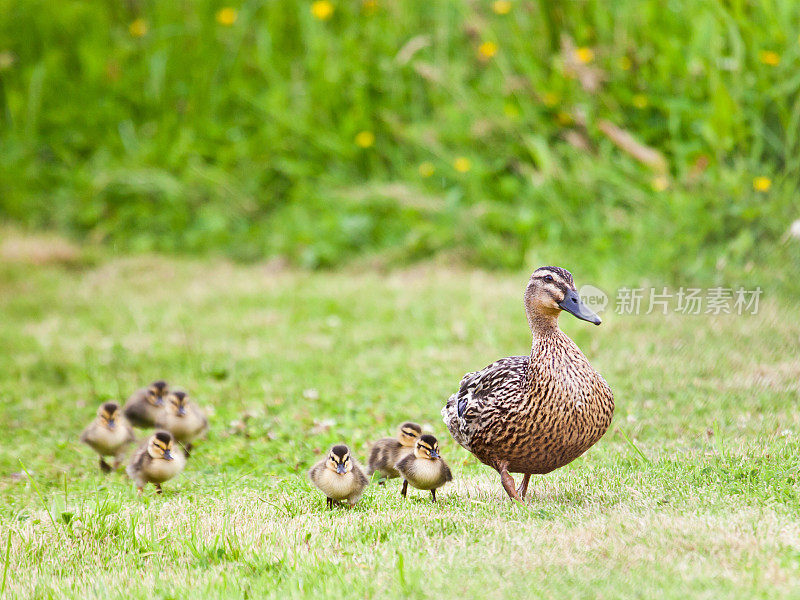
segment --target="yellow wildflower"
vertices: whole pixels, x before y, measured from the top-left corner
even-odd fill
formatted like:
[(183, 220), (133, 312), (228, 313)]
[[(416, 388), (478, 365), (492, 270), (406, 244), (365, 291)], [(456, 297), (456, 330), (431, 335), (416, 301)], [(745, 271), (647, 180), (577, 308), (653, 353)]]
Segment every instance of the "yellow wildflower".
[(648, 106), (648, 101), (647, 97), (643, 94), (635, 94), (632, 98), (632, 103), (636, 108), (643, 109)]
[(145, 36), (148, 31), (148, 24), (146, 20), (142, 18), (138, 18), (129, 24), (129, 32), (131, 36), (140, 38)]
[(585, 47), (580, 47), (575, 50), (575, 58), (580, 62), (585, 64), (594, 61), (594, 52), (591, 48)]
[(552, 92), (547, 92), (542, 95), (542, 100), (545, 105), (549, 107), (555, 106), (558, 103), (559, 99), (558, 95)]
[(759, 60), (763, 63), (770, 66), (777, 66), (780, 62), (781, 58), (779, 54), (773, 51), (763, 50), (759, 52)]
[(560, 125), (570, 125), (573, 123), (573, 119), (572, 115), (564, 111), (557, 112), (556, 119)]
[(320, 20), (327, 20), (332, 17), (334, 10), (333, 4), (327, 0), (317, 0), (311, 4), (311, 12), (314, 17)]
[(495, 42), (489, 41), (485, 41), (479, 46), (478, 51), (480, 57), (484, 59), (490, 59), (495, 56), (498, 50), (498, 46)]
[(753, 179), (753, 190), (760, 192), (766, 192), (770, 189), (772, 184), (771, 180), (767, 177), (763, 176), (759, 176)]
[(220, 25), (227, 26), (232, 26), (236, 21), (238, 17), (238, 13), (237, 10), (231, 7), (225, 7), (216, 12), (216, 20)]
[(465, 173), (469, 171), (471, 167), (471, 162), (468, 158), (464, 157), (457, 157), (453, 163), (455, 170), (461, 173)]
[(500, 15), (504, 15), (508, 14), (511, 10), (512, 6), (510, 0), (495, 0), (492, 5), (492, 9), (496, 14)]
[(630, 70), (632, 67), (632, 62), (630, 58), (626, 56), (623, 56), (619, 58), (619, 65), (622, 70)]
[(426, 161), (419, 164), (419, 173), (423, 178), (427, 178), (432, 176), (435, 172), (435, 166), (430, 162)]
[(360, 131), (355, 137), (355, 142), (359, 147), (364, 148), (369, 148), (374, 144), (375, 140), (375, 136), (372, 132), (368, 131)]
[(363, 0), (362, 9), (365, 14), (372, 15), (377, 11), (378, 7), (378, 0)]
[(666, 190), (669, 186), (669, 181), (666, 175), (658, 175), (651, 180), (651, 186), (654, 191), (659, 192)]
[(9, 51), (0, 52), (0, 72), (11, 68), (15, 61), (15, 56)]

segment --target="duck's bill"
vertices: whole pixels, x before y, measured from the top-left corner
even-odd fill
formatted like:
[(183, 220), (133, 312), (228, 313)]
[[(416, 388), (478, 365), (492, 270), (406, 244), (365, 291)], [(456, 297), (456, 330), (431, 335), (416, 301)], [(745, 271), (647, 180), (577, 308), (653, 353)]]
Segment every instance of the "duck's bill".
[(596, 325), (600, 325), (602, 321), (599, 316), (589, 309), (581, 300), (577, 292), (573, 290), (569, 290), (565, 296), (559, 307), (582, 320), (590, 322)]

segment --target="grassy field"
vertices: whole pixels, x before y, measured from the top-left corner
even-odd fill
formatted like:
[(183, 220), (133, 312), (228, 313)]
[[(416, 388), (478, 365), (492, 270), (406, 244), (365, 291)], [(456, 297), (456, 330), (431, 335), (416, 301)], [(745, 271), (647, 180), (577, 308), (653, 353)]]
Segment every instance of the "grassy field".
[(226, 0), (55, 2), (47, 0), (0, 0), (0, 216), (32, 228), (48, 228), (126, 250), (226, 256), (250, 262), (278, 255), (304, 268), (330, 268), (366, 256), (383, 264), (404, 265), (447, 252), (483, 268), (527, 269), (543, 247), (594, 273), (605, 273), (612, 263), (634, 273), (706, 278), (723, 263), (739, 272), (752, 262), (761, 265), (795, 219), (800, 168), (799, 3), (794, 0), (698, 0), (573, 1), (513, 0), (488, 1)]
[[(105, 598), (486, 597), (790, 598), (800, 594), (800, 539), (798, 479), (798, 381), (796, 302), (765, 293), (758, 316), (623, 316), (607, 313), (599, 329), (564, 315), (561, 322), (616, 391), (617, 411), (611, 430), (586, 456), (551, 475), (533, 479), (533, 494), (525, 506), (510, 504), (496, 477), (448, 438), (438, 411), (464, 372), (484, 366), (496, 357), (527, 352), (529, 338), (520, 299), (528, 273), (496, 274), (431, 265), (385, 274), (372, 272), (302, 273), (271, 265), (249, 266), (145, 256), (132, 259), (69, 257), (67, 253), (17, 253), (0, 260), (0, 410), (0, 554), (3, 558), (2, 589), (9, 598)], [(160, 377), (187, 388), (212, 413), (209, 439), (199, 446), (181, 477), (165, 485), (165, 495), (139, 497), (123, 474), (100, 475), (93, 454), (76, 439), (101, 400), (121, 400), (141, 383)], [(372, 485), (354, 511), (324, 511), (324, 498), (305, 480), (308, 467), (331, 443), (345, 439), (364, 458), (370, 440), (390, 433), (401, 419), (416, 419), (437, 433), (456, 477), (433, 506), (421, 492), (402, 502), (396, 480), (384, 489)], [(640, 282), (591, 281), (608, 289)], [(577, 264), (573, 269), (578, 284), (586, 283)]]

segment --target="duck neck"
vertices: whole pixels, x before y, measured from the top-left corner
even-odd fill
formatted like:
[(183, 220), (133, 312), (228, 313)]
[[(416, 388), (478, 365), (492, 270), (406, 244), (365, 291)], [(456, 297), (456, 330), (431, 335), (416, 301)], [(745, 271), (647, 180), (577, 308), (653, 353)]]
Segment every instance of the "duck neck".
[(558, 312), (552, 313), (536, 312), (538, 313), (528, 313), (528, 318), (529, 326), (533, 339), (533, 347), (535, 348), (538, 341), (547, 340), (557, 336), (560, 332), (558, 325)]

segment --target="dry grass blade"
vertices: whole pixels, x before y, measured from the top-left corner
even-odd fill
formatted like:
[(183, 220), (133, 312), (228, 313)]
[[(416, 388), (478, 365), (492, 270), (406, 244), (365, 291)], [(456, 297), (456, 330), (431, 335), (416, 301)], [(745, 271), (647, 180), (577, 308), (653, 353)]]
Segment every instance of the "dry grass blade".
[(659, 151), (636, 140), (631, 133), (615, 125), (607, 120), (601, 120), (598, 124), (598, 128), (618, 147), (638, 161), (646, 165), (657, 172), (665, 172), (667, 169), (667, 161)]

